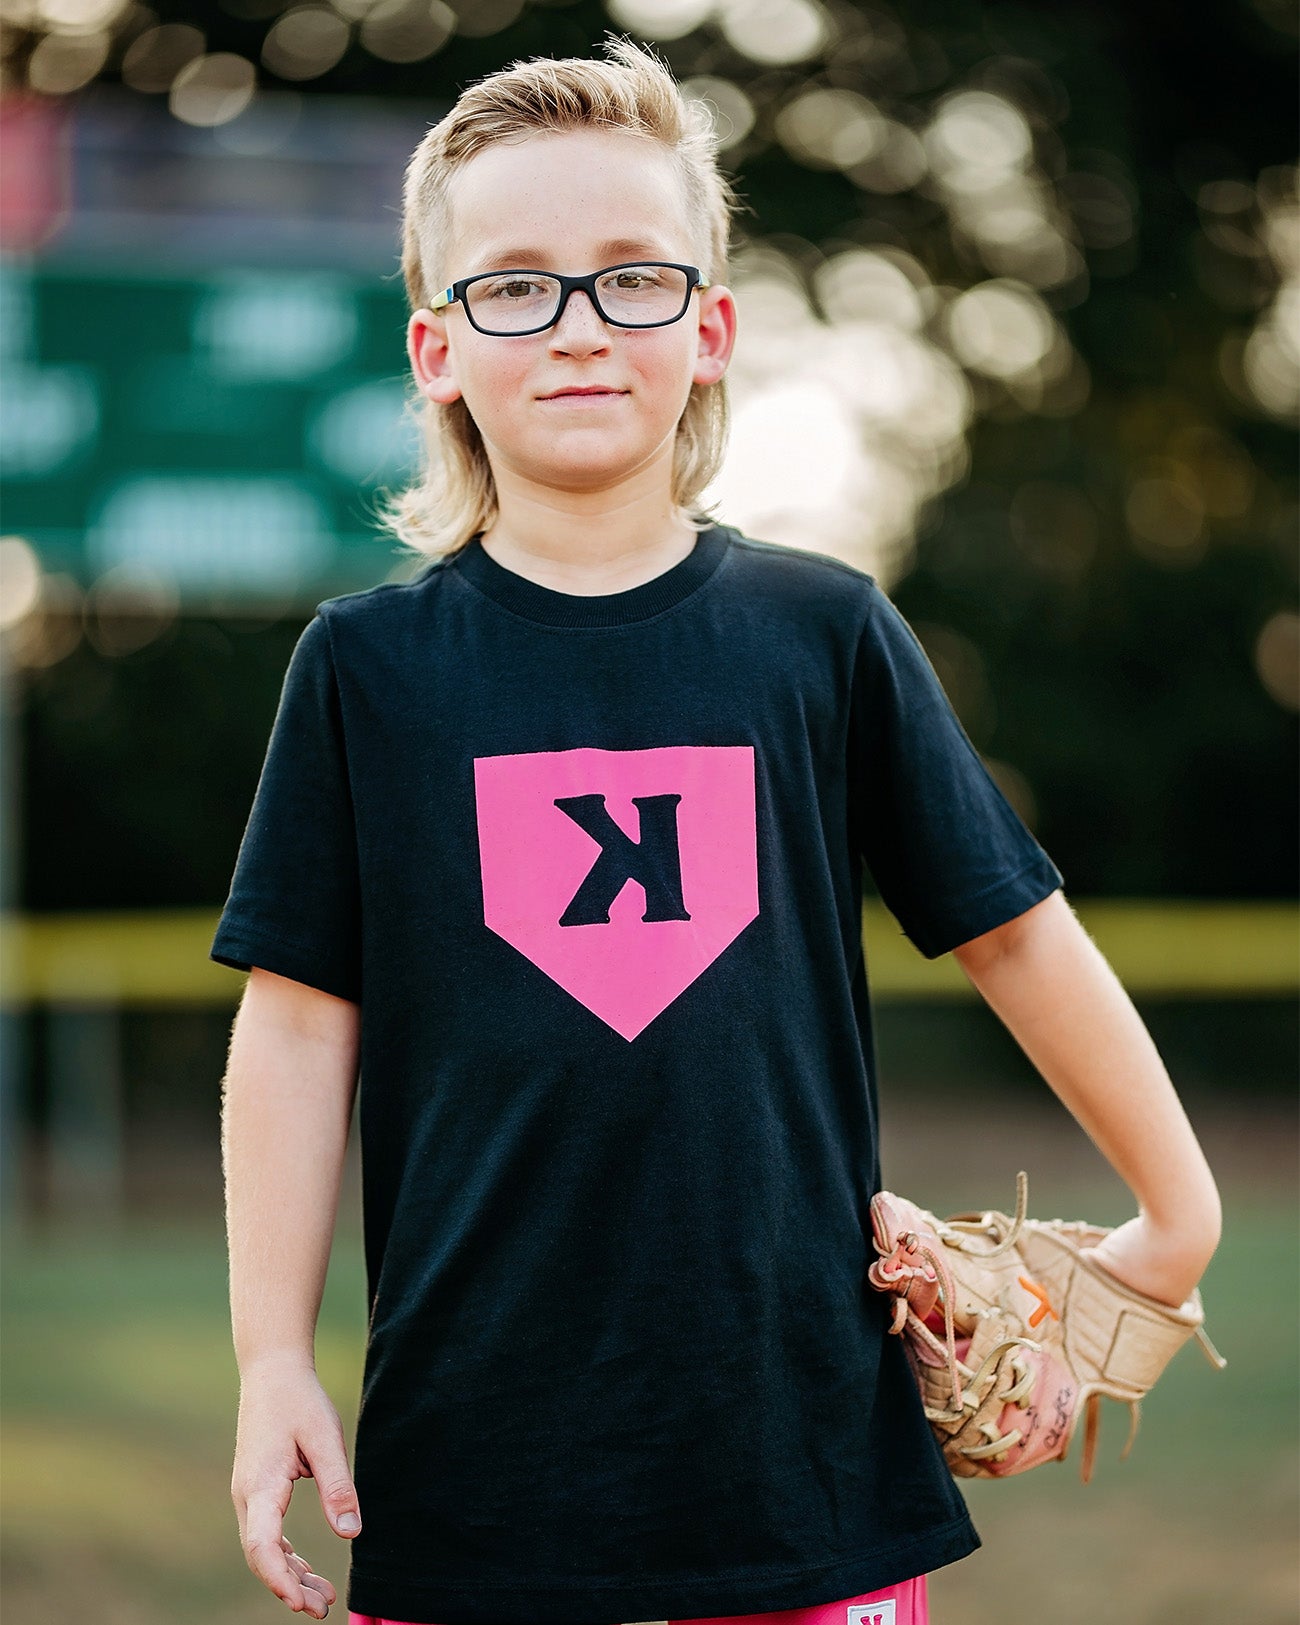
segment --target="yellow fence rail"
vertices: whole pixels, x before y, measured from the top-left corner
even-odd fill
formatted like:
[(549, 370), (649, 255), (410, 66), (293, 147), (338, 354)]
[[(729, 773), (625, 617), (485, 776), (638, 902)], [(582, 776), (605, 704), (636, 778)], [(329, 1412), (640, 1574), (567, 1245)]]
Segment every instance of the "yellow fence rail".
[[(246, 977), (207, 959), (219, 913), (210, 909), (9, 915), (0, 918), (0, 1003), (11, 1009), (41, 1003), (234, 1006)], [(1070, 900), (1081, 920), (1129, 992), (1135, 996), (1283, 997), (1300, 991), (1300, 910), (1286, 902)], [(877, 900), (866, 902), (863, 916), (869, 983), (879, 998), (975, 997), (974, 991), (951, 954), (927, 962), (901, 933), (897, 922)]]

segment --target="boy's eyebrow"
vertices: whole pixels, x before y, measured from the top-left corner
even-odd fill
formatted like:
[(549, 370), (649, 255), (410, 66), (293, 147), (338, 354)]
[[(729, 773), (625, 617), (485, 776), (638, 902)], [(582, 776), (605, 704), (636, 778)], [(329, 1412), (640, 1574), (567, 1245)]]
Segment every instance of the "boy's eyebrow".
[[(507, 246), (486, 251), (477, 261), (483, 269), (509, 268), (522, 269), (546, 269), (547, 252), (536, 248)], [(599, 244), (596, 251), (603, 265), (617, 263), (620, 257), (632, 256), (661, 257), (664, 251), (661, 246), (656, 246), (648, 239), (628, 239), (609, 240)]]

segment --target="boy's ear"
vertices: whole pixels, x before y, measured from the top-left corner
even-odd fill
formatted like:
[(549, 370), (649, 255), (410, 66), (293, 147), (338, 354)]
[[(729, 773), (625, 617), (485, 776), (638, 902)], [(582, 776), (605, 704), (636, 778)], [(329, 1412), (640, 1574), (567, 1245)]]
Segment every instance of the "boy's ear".
[(737, 326), (737, 315), (734, 297), (727, 287), (719, 285), (706, 289), (700, 296), (696, 363), (693, 373), (693, 382), (704, 385), (716, 383), (725, 373), (735, 342)]
[(413, 373), (423, 394), (439, 404), (448, 405), (461, 397), (461, 388), (454, 378), (447, 338), (445, 317), (422, 307), (411, 315), (407, 328), (407, 350)]

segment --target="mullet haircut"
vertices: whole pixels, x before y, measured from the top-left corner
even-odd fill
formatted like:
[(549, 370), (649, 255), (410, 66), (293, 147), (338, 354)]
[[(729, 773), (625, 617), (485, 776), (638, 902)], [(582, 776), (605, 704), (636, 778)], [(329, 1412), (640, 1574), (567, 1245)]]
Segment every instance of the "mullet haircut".
[[(411, 313), (426, 307), (441, 288), (442, 257), (450, 227), (449, 181), (456, 171), (492, 143), (538, 133), (598, 129), (626, 132), (654, 139), (670, 152), (682, 180), (689, 224), (706, 280), (725, 283), (732, 212), (738, 207), (737, 196), (717, 165), (718, 142), (706, 107), (683, 96), (671, 73), (652, 51), (626, 38), (607, 38), (604, 48), (608, 60), (537, 58), (516, 63), (469, 86), (415, 149), (405, 171), (402, 226), (402, 269)], [(495, 484), (482, 439), (462, 398), (445, 407), (428, 399), (411, 377), (405, 407), (416, 417), (423, 454), (418, 479), (405, 490), (379, 498), (378, 523), (422, 558), (438, 558), (454, 553), (497, 516)], [(710, 386), (693, 385), (677, 428), (672, 471), (672, 499), (681, 516), (699, 530), (712, 521), (692, 504), (720, 467), (729, 427), (725, 377)]]

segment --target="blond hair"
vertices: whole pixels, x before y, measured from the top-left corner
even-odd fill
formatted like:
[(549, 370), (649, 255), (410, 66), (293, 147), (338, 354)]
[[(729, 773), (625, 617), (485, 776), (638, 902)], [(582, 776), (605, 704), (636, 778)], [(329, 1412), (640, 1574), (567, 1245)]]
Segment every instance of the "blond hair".
[[(707, 109), (683, 96), (667, 68), (651, 50), (622, 37), (605, 42), (606, 60), (539, 58), (518, 62), (466, 88), (447, 115), (426, 133), (407, 164), (403, 197), (402, 268), (411, 313), (426, 307), (442, 285), (438, 272), (450, 229), (449, 183), (453, 173), (491, 143), (537, 133), (597, 128), (634, 133), (655, 140), (668, 150), (682, 179), (688, 221), (704, 277), (715, 285), (726, 280), (731, 215), (738, 197), (718, 168), (716, 136)], [(416, 417), (423, 454), (418, 479), (405, 490), (379, 498), (378, 523), (420, 556), (432, 559), (452, 553), (497, 517), (497, 491), (482, 438), (462, 398), (444, 407), (426, 398), (410, 378), (405, 409)], [(676, 432), (672, 470), (672, 500), (681, 517), (698, 529), (712, 522), (692, 504), (720, 466), (727, 436), (728, 406), (724, 378), (710, 385), (693, 384)]]

